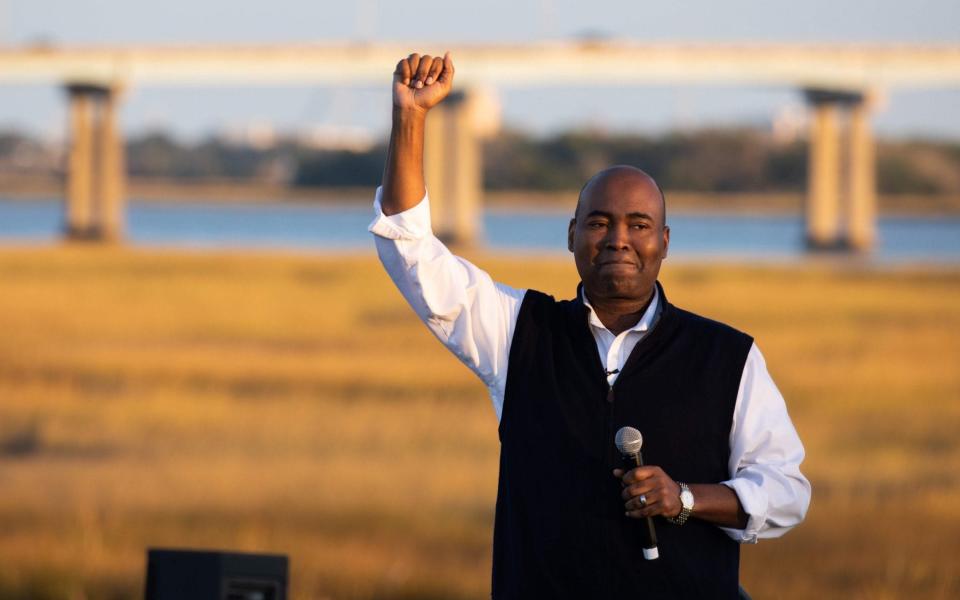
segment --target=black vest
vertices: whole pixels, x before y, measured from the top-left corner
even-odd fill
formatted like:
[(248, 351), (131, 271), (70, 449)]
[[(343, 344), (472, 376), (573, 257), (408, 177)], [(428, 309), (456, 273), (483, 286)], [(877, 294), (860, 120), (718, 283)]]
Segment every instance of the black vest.
[(715, 483), (728, 479), (729, 436), (740, 378), (753, 339), (737, 330), (671, 306), (659, 287), (662, 311), (657, 322), (631, 353), (611, 391), (588, 324), (587, 309), (577, 294), (577, 300), (559, 302), (533, 289), (525, 294), (512, 342), (503, 410), (500, 425), (501, 457), (495, 528), (492, 589), (494, 599), (568, 598), (572, 599), (705, 598), (737, 598), (740, 546), (715, 526), (693, 518), (682, 527), (654, 518), (661, 558), (647, 562), (642, 555), (642, 521), (625, 517), (620, 483), (611, 472), (622, 463), (614, 444), (615, 431), (624, 426), (634, 426), (644, 434), (643, 453), (646, 464), (661, 466), (673, 479), (690, 483)]

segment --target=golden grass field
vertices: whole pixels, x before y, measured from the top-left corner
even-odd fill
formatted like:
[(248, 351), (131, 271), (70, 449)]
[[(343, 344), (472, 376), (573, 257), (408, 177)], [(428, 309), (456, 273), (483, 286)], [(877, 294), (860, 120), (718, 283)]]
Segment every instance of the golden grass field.
[[(85, 600), (141, 598), (147, 546), (185, 546), (288, 553), (293, 599), (454, 599), (487, 598), (498, 451), (495, 418), (484, 389), (415, 319), (372, 256), (310, 256), (57, 247), (0, 250), (0, 598)], [(876, 268), (830, 262), (777, 266), (671, 264), (666, 262), (663, 280), (671, 301), (755, 334), (808, 450), (805, 471), (814, 484), (813, 503), (806, 522), (785, 537), (743, 548), (742, 581), (755, 598), (960, 598), (960, 269)], [(570, 259), (473, 257), (504, 282), (570, 296), (577, 280)]]

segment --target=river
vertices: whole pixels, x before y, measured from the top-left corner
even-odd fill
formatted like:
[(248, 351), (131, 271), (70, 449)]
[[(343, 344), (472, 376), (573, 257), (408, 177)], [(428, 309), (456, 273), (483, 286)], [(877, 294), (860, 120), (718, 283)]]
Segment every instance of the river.
[[(132, 245), (193, 248), (270, 249), (323, 252), (368, 250), (373, 246), (366, 228), (372, 218), (372, 208), (353, 204), (322, 205), (297, 203), (230, 204), (226, 203), (142, 202), (134, 200), (128, 205), (127, 238)], [(778, 215), (676, 214), (668, 216), (671, 229), (670, 255), (675, 258), (768, 261), (795, 260), (808, 256), (803, 247), (803, 225), (801, 217)], [(883, 263), (909, 262), (960, 263), (960, 218), (888, 216), (879, 218), (877, 248), (866, 260)], [(489, 209), (484, 213), (483, 238), (486, 246), (496, 252), (564, 253), (569, 215), (557, 212)], [(63, 204), (56, 199), (23, 201), (0, 198), (0, 245), (51, 243), (59, 239), (63, 224)]]

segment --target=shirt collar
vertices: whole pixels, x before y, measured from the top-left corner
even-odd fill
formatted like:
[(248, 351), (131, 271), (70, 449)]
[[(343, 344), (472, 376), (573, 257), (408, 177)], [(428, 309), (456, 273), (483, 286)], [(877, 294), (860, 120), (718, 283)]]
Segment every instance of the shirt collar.
[[(624, 331), (629, 331), (646, 332), (651, 328), (658, 313), (659, 297), (658, 285), (655, 284), (653, 297), (644, 313), (635, 325)], [(581, 286), (581, 297), (584, 304), (588, 311), (588, 323), (593, 327), (609, 331), (597, 316), (589, 300), (586, 295), (585, 291)]]

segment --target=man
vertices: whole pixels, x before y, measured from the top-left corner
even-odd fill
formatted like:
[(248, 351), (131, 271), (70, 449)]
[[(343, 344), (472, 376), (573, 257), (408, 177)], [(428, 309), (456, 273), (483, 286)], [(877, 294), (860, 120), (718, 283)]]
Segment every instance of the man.
[[(767, 372), (762, 355), (747, 334), (672, 306), (656, 279), (670, 242), (663, 195), (653, 178), (633, 167), (613, 167), (595, 175), (582, 189), (567, 237), (582, 282), (573, 301), (559, 301), (533, 290), (517, 290), (493, 281), (484, 271), (453, 255), (432, 235), (423, 176), (423, 130), (428, 111), (450, 93), (454, 74), (452, 58), (411, 55), (398, 63), (393, 80), (393, 125), (382, 187), (374, 204), (378, 215), (371, 226), (381, 260), (403, 295), (434, 334), (488, 385), (500, 423), (501, 459), (494, 539), (493, 598), (737, 598), (740, 543), (778, 536), (804, 519), (811, 488), (799, 469), (804, 453), (781, 396)], [(644, 436), (643, 452), (649, 466), (622, 471), (614, 433), (622, 426), (638, 427)], [(643, 560), (645, 518), (654, 517), (661, 558)]]

